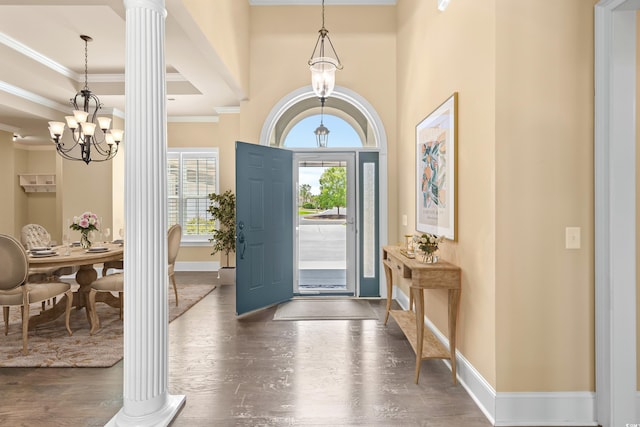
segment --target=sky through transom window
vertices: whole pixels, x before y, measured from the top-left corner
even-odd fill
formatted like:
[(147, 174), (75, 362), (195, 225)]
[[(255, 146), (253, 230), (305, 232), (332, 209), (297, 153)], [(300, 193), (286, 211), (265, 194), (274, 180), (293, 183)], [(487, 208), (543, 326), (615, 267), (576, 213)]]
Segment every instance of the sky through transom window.
[[(362, 147), (362, 142), (353, 127), (344, 120), (336, 116), (324, 114), (323, 119), (323, 123), (329, 130), (328, 149), (334, 148), (357, 147)], [(292, 128), (286, 137), (283, 146), (290, 148), (317, 148), (315, 132), (320, 123), (320, 114), (304, 118)]]

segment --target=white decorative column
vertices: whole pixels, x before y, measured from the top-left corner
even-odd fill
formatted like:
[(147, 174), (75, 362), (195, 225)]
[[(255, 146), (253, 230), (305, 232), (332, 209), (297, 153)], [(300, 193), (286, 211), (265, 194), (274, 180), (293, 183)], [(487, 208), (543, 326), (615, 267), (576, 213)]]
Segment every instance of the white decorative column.
[(166, 143), (166, 97), (164, 47), (166, 10), (164, 0), (123, 0), (126, 9), (125, 116), (125, 213), (126, 229), (124, 265), (124, 378), (123, 407), (107, 425), (112, 426), (166, 426), (171, 422), (185, 401), (185, 396), (172, 396), (167, 393), (168, 371), (168, 327), (167, 214)]

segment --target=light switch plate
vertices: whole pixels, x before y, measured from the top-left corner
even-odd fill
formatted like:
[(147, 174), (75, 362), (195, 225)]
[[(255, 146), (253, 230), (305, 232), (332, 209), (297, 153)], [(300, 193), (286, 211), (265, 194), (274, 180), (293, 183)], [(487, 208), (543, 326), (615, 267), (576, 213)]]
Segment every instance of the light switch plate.
[(408, 221), (407, 216), (408, 215), (404, 214), (402, 216), (402, 224), (403, 226), (407, 226), (408, 225)]
[(580, 249), (581, 245), (581, 227), (566, 227), (565, 232), (565, 245), (566, 249)]

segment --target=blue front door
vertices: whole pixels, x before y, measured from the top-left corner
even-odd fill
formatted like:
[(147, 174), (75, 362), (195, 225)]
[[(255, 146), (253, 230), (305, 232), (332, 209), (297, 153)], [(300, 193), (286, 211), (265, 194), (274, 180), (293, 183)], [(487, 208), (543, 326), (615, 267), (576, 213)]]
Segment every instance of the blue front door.
[(236, 142), (236, 151), (236, 313), (240, 315), (285, 301), (293, 297), (293, 226), (292, 152), (286, 150), (246, 143)]

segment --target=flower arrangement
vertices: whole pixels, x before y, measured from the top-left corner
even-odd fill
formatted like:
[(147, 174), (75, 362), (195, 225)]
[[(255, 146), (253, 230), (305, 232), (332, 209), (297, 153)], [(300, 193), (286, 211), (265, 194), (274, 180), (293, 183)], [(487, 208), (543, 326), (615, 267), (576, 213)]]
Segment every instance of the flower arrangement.
[(74, 230), (83, 232), (84, 230), (89, 231), (98, 230), (99, 224), (98, 217), (94, 213), (86, 211), (82, 215), (73, 217), (73, 223), (69, 227)]
[(88, 211), (79, 216), (74, 216), (72, 225), (70, 224), (69, 228), (81, 232), (81, 239), (80, 243), (83, 248), (87, 249), (91, 247), (91, 241), (89, 240), (88, 233), (92, 231), (98, 230), (99, 225), (98, 217), (93, 213)]
[(413, 237), (419, 249), (426, 254), (431, 254), (437, 250), (439, 243), (443, 241), (444, 237), (428, 233), (424, 233), (419, 236), (417, 235)]

